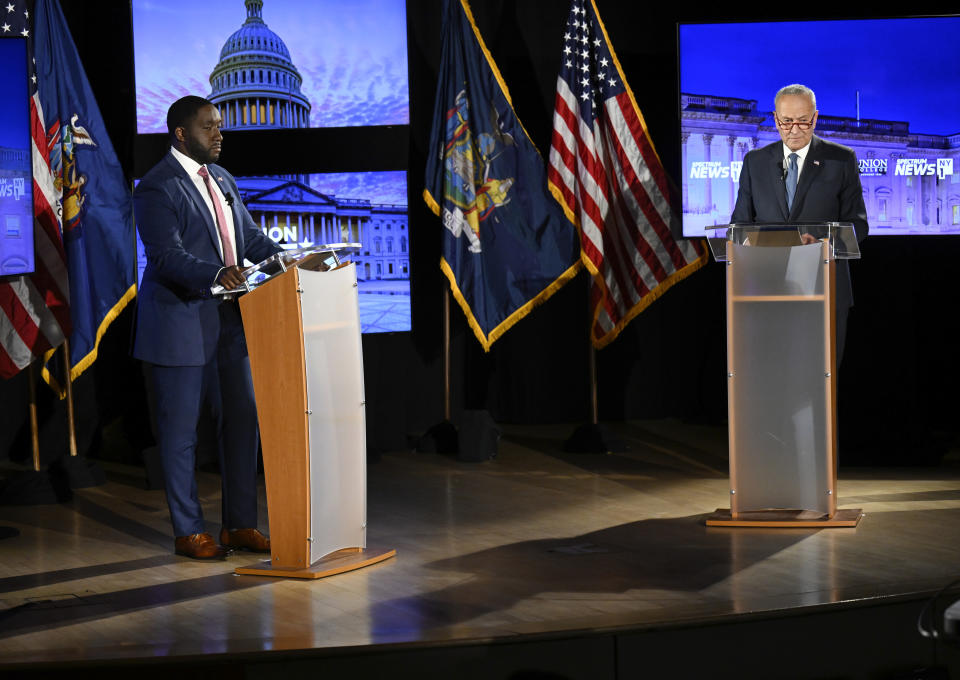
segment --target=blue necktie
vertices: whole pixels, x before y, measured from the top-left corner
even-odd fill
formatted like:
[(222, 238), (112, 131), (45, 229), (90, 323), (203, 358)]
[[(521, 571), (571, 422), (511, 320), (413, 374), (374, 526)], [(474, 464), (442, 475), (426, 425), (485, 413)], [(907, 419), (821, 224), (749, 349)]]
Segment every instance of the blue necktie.
[(796, 191), (798, 180), (798, 154), (792, 152), (788, 157), (789, 163), (786, 178), (786, 190), (788, 210), (791, 210)]

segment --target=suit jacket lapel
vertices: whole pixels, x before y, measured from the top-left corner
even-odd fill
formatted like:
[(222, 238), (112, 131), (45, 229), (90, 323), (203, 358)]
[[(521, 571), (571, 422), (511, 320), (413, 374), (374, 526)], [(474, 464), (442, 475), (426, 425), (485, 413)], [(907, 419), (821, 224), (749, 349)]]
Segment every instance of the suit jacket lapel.
[(168, 154), (167, 158), (174, 170), (176, 179), (185, 195), (192, 201), (202, 217), (215, 252), (220, 252), (219, 239), (216, 225), (208, 207), (197, 187), (182, 166), (173, 156)]
[(783, 165), (782, 142), (772, 147), (770, 162), (770, 175), (774, 189), (774, 195), (783, 220), (787, 222), (788, 218), (786, 191), (783, 170)]
[(801, 172), (792, 208), (790, 212), (791, 218), (795, 220), (797, 215), (801, 213), (805, 195), (816, 178), (819, 173), (821, 166), (821, 147), (820, 140), (814, 135), (811, 140), (810, 148), (804, 161), (802, 172)]

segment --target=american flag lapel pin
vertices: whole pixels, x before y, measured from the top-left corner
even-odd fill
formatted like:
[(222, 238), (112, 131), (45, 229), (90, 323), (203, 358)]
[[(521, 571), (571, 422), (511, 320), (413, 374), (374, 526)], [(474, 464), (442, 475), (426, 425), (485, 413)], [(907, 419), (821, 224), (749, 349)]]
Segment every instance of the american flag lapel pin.
[(818, 160), (814, 160), (813, 162), (815, 166), (819, 166), (820, 165), (820, 161)]

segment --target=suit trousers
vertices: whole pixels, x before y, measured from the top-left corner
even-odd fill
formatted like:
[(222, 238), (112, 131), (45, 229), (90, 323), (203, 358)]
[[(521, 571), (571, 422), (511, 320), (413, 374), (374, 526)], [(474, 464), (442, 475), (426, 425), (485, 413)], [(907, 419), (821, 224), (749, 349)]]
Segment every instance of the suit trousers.
[(175, 536), (183, 536), (207, 531), (198, 495), (195, 472), (198, 423), (205, 406), (209, 406), (216, 428), (222, 485), (221, 524), (228, 529), (257, 528), (257, 459), (259, 443), (256, 408), (248, 355), (236, 352), (236, 333), (244, 333), (235, 301), (221, 302), (221, 337), (217, 351), (206, 364), (198, 366), (165, 366), (147, 363), (154, 399), (158, 445), (164, 476), (168, 503)]

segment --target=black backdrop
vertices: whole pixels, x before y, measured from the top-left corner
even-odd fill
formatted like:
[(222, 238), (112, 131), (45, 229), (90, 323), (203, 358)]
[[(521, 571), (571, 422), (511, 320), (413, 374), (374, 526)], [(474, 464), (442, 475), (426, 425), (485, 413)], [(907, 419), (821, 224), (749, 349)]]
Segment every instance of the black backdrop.
[[(958, 337), (958, 287), (951, 281), (960, 239), (947, 237), (869, 238), (863, 245), (863, 260), (852, 264), (857, 306), (852, 310), (840, 385), (841, 463), (909, 463), (935, 460), (955, 437), (958, 368), (952, 352)], [(369, 446), (374, 451), (405, 449), (413, 437), (442, 418), (441, 318), (443, 281), (438, 270), (440, 223), (423, 205), (420, 195), (439, 59), (440, 0), (407, 0), (411, 126), (358, 132), (313, 130), (278, 133), (228, 133), (222, 163), (235, 174), (267, 172), (274, 168), (304, 172), (408, 168), (413, 310), (413, 332), (363, 336)], [(697, 422), (722, 423), (726, 411), (723, 269), (713, 263), (679, 284), (632, 322), (615, 342), (597, 354), (601, 420), (678, 417)], [(462, 409), (487, 408), (498, 422), (579, 424), (588, 418), (586, 279), (583, 273), (483, 353), (455, 304), (452, 313), (454, 422)], [(684, 3), (597, 2), (611, 39), (668, 172), (679, 178), (679, 158), (675, 41), (677, 21), (863, 17), (869, 10), (846, 3), (829, 7), (751, 3), (707, 9)], [(519, 116), (542, 153), (548, 150), (555, 83), (567, 0), (475, 0), (472, 6), (477, 23), (509, 87)], [(164, 146), (157, 138), (136, 138), (130, 4), (123, 0), (62, 0), (62, 5), (113, 142), (129, 178), (156, 162)], [(132, 312), (129, 308), (105, 335), (98, 360), (76, 384), (80, 448), (91, 455), (134, 462), (151, 439), (139, 366), (127, 354)], [(26, 373), (0, 384), (0, 459), (24, 460), (29, 456)], [(64, 405), (40, 387), (42, 457), (46, 463), (65, 452)], [(803, 49), (837, 49), (840, 69), (843, 50), (898, 49), (894, 46), (807, 46)], [(952, 8), (913, 3), (913, 14), (938, 14)]]

